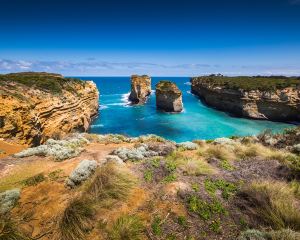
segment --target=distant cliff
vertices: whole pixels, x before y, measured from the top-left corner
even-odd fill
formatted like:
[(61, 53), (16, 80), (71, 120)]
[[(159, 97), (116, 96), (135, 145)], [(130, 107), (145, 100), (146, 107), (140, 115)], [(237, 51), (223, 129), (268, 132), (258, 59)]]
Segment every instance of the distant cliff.
[(49, 138), (59, 138), (72, 131), (86, 131), (89, 127), (92, 117), (96, 115), (98, 111), (98, 100), (99, 94), (96, 85), (90, 81), (82, 81), (77, 79), (65, 78), (59, 74), (39, 73), (27, 72), (29, 73), (21, 73), (0, 75), (0, 138), (7, 138), (14, 139), (23, 144), (34, 145), (39, 145)]
[(207, 104), (217, 109), (231, 113), (238, 116), (257, 119), (265, 119), (277, 121), (300, 121), (300, 79), (283, 77), (234, 77), (212, 76), (208, 76), (204, 77), (196, 77), (191, 79), (191, 87), (192, 93), (200, 97)]

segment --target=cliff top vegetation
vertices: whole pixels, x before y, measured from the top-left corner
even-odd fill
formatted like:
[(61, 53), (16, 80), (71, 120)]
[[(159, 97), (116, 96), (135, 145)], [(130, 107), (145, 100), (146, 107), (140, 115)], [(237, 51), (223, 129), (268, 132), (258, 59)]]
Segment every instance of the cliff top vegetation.
[(46, 91), (53, 93), (61, 93), (63, 89), (67, 90), (68, 91), (74, 91), (76, 90), (71, 87), (75, 83), (80, 84), (84, 84), (84, 81), (78, 79), (72, 78), (66, 78), (59, 74), (50, 73), (42, 72), (19, 72), (21, 73), (16, 73), (4, 74), (0, 75), (0, 86), (6, 85), (7, 83), (12, 82), (22, 84), (29, 87), (33, 87), (41, 90)]
[(172, 82), (167, 80), (163, 80), (156, 84), (156, 90), (163, 91), (175, 91), (173, 92), (179, 91), (179, 90), (175, 83)]
[(243, 76), (231, 77), (220, 75), (211, 75), (207, 76), (204, 76), (192, 78), (192, 81), (200, 82), (210, 84), (214, 86), (220, 86), (231, 89), (241, 89), (249, 91), (252, 90), (270, 91), (271, 90), (283, 89), (289, 87), (300, 87), (300, 77), (273, 76)]

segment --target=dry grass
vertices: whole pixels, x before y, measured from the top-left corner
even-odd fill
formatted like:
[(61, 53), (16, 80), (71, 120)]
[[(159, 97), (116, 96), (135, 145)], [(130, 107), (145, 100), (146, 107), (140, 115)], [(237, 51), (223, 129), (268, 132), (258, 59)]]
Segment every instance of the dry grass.
[(213, 168), (204, 160), (202, 159), (188, 158), (178, 162), (179, 167), (183, 172), (184, 175), (194, 176), (205, 175), (209, 175), (214, 173), (215, 172)]
[(92, 218), (94, 214), (94, 207), (107, 207), (107, 204), (117, 200), (125, 199), (134, 185), (134, 180), (131, 178), (129, 173), (121, 169), (116, 164), (107, 164), (102, 167), (97, 169), (92, 179), (85, 184), (82, 188), (82, 195), (69, 203), (60, 219), (58, 227), (59, 229), (59, 239), (70, 240), (78, 240), (85, 239), (86, 234), (92, 227)]
[(29, 240), (29, 238), (25, 237), (22, 233), (17, 230), (16, 225), (15, 223), (14, 223), (9, 219), (2, 216), (0, 216), (1, 217), (0, 222), (0, 240)]
[(132, 215), (132, 216), (128, 215), (124, 215), (124, 216), (119, 217), (112, 227), (108, 234), (108, 239), (113, 240), (138, 240), (142, 239), (144, 228), (144, 227), (140, 219), (136, 216)]
[(59, 239), (68, 240), (78, 240), (85, 239), (85, 234), (91, 229), (92, 225), (91, 220), (93, 216), (93, 209), (90, 202), (86, 199), (82, 198), (78, 198), (71, 201), (65, 209), (61, 218), (59, 222)]
[(90, 197), (96, 201), (101, 201), (107, 199), (123, 199), (127, 197), (135, 183), (135, 179), (133, 179), (130, 173), (120, 168), (114, 164), (107, 164), (102, 167), (97, 169), (93, 178), (89, 182), (85, 191)]
[(177, 169), (181, 170), (182, 171), (184, 175), (194, 176), (205, 175), (209, 175), (214, 173), (214, 170), (211, 165), (209, 165), (206, 161), (206, 160), (201, 157), (197, 156), (196, 157), (192, 156), (186, 156), (182, 153), (177, 151), (178, 152), (174, 152), (165, 158), (167, 168), (173, 167), (172, 168), (173, 172)]
[(300, 230), (300, 212), (295, 210), (297, 209), (296, 200), (293, 190), (288, 184), (282, 182), (268, 181), (262, 182), (254, 182), (250, 185), (244, 186), (238, 194), (239, 200), (238, 205), (251, 219), (253, 224), (256, 224), (260, 223), (266, 226), (270, 226), (274, 229), (290, 228), (294, 230)]
[(22, 164), (14, 168), (9, 174), (5, 176), (0, 178), (0, 192), (14, 188), (17, 188), (22, 186), (24, 180), (32, 177), (40, 173), (43, 168), (41, 162), (36, 162), (32, 163)]
[(219, 145), (209, 144), (207, 148), (203, 150), (205, 151), (204, 152), (200, 152), (202, 151), (200, 150), (199, 154), (203, 156), (207, 159), (212, 158), (216, 158), (220, 160), (232, 161), (236, 159), (236, 156), (233, 150), (233, 147), (229, 146), (223, 146)]

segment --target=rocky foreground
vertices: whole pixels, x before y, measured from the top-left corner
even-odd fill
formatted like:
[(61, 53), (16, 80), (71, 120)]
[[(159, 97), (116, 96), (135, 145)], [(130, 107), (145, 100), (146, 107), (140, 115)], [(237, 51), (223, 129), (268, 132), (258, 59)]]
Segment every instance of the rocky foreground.
[(0, 159), (0, 239), (45, 239), (75, 240), (104, 239), (113, 240), (130, 239), (134, 240), (143, 239), (198, 239), (280, 240), (293, 240), (300, 239), (300, 128), (286, 130), (283, 134), (274, 135), (266, 132), (256, 137), (240, 137), (222, 138), (208, 141), (198, 140), (193, 142), (175, 143), (153, 135), (131, 138), (119, 135), (72, 134), (62, 140), (48, 139), (44, 145), (27, 149), (13, 155)]
[(48, 138), (59, 138), (72, 131), (85, 131), (88, 129), (92, 119), (98, 112), (98, 100), (99, 94), (96, 85), (90, 81), (83, 81), (75, 79), (65, 78), (61, 75), (57, 74), (41, 73), (17, 73), (15, 74), (0, 75), (0, 138), (14, 140), (22, 144), (34, 145), (38, 145), (45, 142)]
[(300, 121), (300, 79), (283, 77), (230, 77), (211, 75), (213, 76), (206, 76), (193, 78), (191, 79), (192, 89), (191, 87), (192, 92), (203, 100), (210, 106), (214, 107), (220, 110), (228, 112), (238, 116), (257, 119), (266, 119), (276, 121)]

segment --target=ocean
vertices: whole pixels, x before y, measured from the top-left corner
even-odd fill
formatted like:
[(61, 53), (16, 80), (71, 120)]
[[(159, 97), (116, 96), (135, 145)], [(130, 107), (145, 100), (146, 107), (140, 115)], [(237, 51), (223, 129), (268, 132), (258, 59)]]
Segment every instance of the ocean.
[[(152, 77), (152, 87), (153, 91), (146, 104), (141, 106), (130, 106), (128, 100), (130, 89), (130, 77), (80, 77), (80, 79), (87, 80), (91, 80), (95, 82), (100, 92), (100, 107), (99, 116), (93, 122), (89, 131), (91, 133), (104, 134), (111, 133), (124, 134), (130, 136), (137, 136), (147, 134), (155, 134), (177, 142), (188, 141), (199, 139), (212, 139), (221, 137), (253, 135), (258, 134), (267, 129), (277, 132), (281, 131), (285, 128), (294, 126), (290, 124), (248, 119), (233, 117), (226, 113), (216, 110), (205, 105), (195, 96), (190, 92), (191, 88), (188, 77)], [(183, 96), (184, 112), (176, 114), (165, 113), (156, 110), (155, 101), (155, 84), (161, 80), (170, 80), (176, 83), (182, 92)]]

